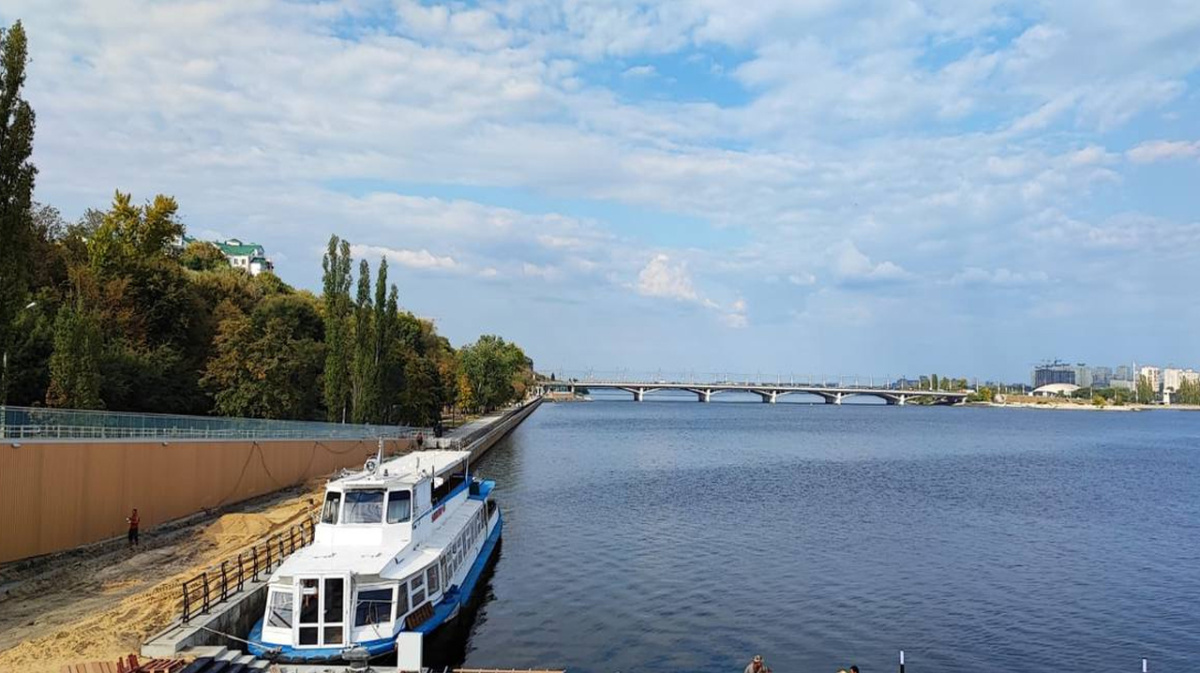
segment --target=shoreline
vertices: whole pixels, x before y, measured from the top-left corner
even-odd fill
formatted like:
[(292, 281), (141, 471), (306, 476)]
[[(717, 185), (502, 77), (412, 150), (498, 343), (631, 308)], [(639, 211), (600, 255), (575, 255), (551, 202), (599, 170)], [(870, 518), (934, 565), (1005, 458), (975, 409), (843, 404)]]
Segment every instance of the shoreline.
[(1021, 408), (1051, 410), (1072, 410), (1106, 412), (1175, 411), (1200, 411), (1200, 405), (1186, 405), (1182, 404), (1168, 405), (1134, 404), (1097, 406), (1088, 402), (1081, 403), (1059, 402), (1018, 402), (1006, 403), (984, 402), (971, 402), (964, 405), (968, 406), (986, 408)]

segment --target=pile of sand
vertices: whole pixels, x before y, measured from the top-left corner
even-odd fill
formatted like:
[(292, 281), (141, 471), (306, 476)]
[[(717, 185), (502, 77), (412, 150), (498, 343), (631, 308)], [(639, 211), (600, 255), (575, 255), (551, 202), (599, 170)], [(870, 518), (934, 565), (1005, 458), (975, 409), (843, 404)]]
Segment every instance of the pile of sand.
[(65, 664), (116, 659), (139, 650), (145, 639), (167, 626), (179, 613), (182, 582), (254, 545), (272, 533), (286, 530), (310, 514), (318, 499), (312, 491), (273, 497), (255, 506), (258, 511), (232, 513), (168, 531), (143, 533), (143, 547), (134, 553), (118, 543), (86, 552), (70, 552), (34, 567), (16, 570), (0, 569), (0, 584), (7, 586), (8, 594), (0, 600), (0, 671), (20, 670), (29, 673), (58, 673)]

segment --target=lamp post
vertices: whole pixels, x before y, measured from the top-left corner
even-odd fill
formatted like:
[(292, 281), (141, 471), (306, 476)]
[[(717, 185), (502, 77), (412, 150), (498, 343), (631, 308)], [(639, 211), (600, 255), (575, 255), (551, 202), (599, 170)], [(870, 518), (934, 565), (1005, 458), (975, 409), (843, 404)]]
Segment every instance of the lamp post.
[[(6, 411), (7, 393), (9, 383), (8, 376), (8, 348), (6, 343), (2, 358), (0, 358), (0, 438), (6, 437), (6, 431), (7, 415)], [(22, 308), (21, 311), (30, 309), (37, 305), (37, 301), (31, 301)], [(19, 315), (20, 311), (16, 314)]]

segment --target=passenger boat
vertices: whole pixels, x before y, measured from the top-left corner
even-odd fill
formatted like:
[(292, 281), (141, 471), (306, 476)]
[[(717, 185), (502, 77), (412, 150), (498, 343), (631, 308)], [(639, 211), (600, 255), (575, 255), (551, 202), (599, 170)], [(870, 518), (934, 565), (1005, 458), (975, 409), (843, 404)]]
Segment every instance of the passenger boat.
[(404, 631), (428, 635), (455, 616), (472, 595), (500, 540), (502, 516), (491, 496), (495, 483), (470, 476), (468, 451), (433, 450), (417, 452), (385, 461), (370, 459), (363, 470), (329, 482), (312, 544), (289, 556), (270, 577), (265, 611), (249, 635), (250, 651), (257, 656), (292, 663), (328, 663), (385, 655), (395, 650), (397, 638)]

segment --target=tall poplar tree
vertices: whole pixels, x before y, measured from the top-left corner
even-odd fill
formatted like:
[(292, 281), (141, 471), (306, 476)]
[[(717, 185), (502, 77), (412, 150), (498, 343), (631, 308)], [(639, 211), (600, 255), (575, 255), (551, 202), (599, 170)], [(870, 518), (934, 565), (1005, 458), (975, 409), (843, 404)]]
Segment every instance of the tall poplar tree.
[(390, 403), (387, 398), (386, 392), (388, 373), (386, 363), (387, 345), (392, 333), (387, 314), (387, 259), (382, 257), (376, 277), (373, 313), (373, 335), (372, 372), (370, 397), (372, 404), (369, 415), (371, 422), (380, 423), (384, 421), (385, 410)]
[(99, 366), (101, 340), (100, 329), (93, 312), (88, 311), (77, 295), (74, 305), (66, 304), (59, 309), (55, 323), (54, 346), (49, 362), (50, 380), (46, 401), (49, 406), (78, 409), (96, 409), (103, 408), (100, 392), (101, 381)]
[(355, 342), (352, 382), (352, 415), (355, 423), (367, 423), (374, 419), (376, 403), (374, 392), (375, 377), (374, 370), (374, 352), (375, 344), (372, 322), (373, 313), (371, 297), (371, 284), (369, 264), (365, 259), (360, 261), (355, 310)]
[[(30, 162), (36, 117), (29, 104), (20, 96), (25, 77), (25, 68), (28, 61), (26, 36), (22, 24), (18, 21), (9, 29), (0, 28), (0, 352), (8, 354), (13, 342), (13, 326), (18, 312), (22, 309), (27, 298), (28, 271), (31, 267), (30, 252), (33, 241), (32, 195), (37, 168)], [(0, 373), (0, 404), (6, 401), (8, 382), (7, 366)]]
[(350, 307), (351, 267), (350, 244), (334, 235), (329, 240), (327, 251), (323, 259), (324, 282), (325, 334), (326, 355), (324, 373), (324, 396), (328, 421), (343, 422), (348, 419), (351, 396), (351, 351), (349, 313)]

